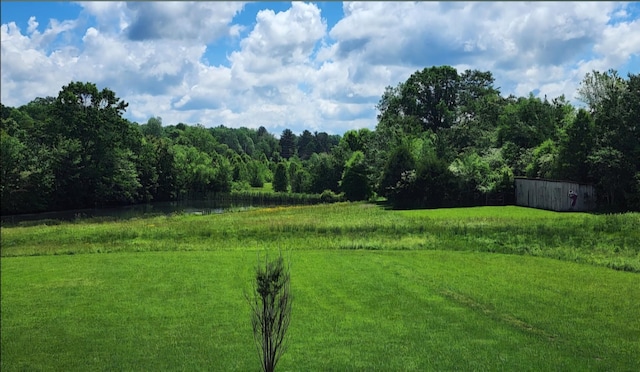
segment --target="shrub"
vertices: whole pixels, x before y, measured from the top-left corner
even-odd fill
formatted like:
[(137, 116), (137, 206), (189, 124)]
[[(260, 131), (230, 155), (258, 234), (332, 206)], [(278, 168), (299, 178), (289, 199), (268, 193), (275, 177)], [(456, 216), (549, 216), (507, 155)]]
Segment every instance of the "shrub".
[(320, 198), (321, 202), (326, 203), (332, 203), (341, 201), (342, 199), (340, 195), (333, 192), (333, 191), (326, 189), (328, 190), (325, 190), (321, 193)]
[(248, 298), (252, 311), (251, 318), (254, 337), (258, 350), (261, 355), (261, 362), (262, 370), (266, 372), (272, 372), (285, 350), (285, 336), (290, 323), (291, 313), (290, 275), (289, 268), (285, 266), (283, 257), (281, 255), (271, 262), (266, 256), (264, 266), (256, 266), (256, 280), (252, 298)]

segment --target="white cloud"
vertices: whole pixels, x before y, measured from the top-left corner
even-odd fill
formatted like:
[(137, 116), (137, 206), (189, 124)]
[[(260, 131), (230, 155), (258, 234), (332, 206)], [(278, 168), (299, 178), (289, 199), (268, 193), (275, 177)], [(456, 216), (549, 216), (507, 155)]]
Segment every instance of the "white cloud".
[(37, 28), (39, 24), (34, 16), (31, 16), (28, 21), (28, 26), (27, 33), (29, 34), (33, 34), (34, 31), (38, 29)]
[[(503, 94), (527, 95), (534, 90), (551, 98), (563, 94), (572, 99), (579, 82), (587, 71), (621, 67), (640, 53), (640, 20), (634, 19), (625, 4), (592, 2), (571, 3), (349, 2), (343, 4), (344, 17), (330, 29), (319, 8), (313, 3), (293, 2), (286, 11), (275, 12), (265, 8), (252, 17), (252, 24), (240, 24), (237, 15), (245, 9), (242, 2), (142, 2), (86, 2), (78, 19), (49, 20), (46, 29), (39, 31), (39, 20), (30, 17), (24, 33), (13, 23), (3, 24), (1, 29), (2, 103), (11, 106), (21, 105), (39, 96), (56, 95), (62, 86), (73, 80), (90, 81), (113, 90), (130, 104), (126, 115), (133, 120), (144, 123), (150, 116), (161, 116), (165, 124), (177, 123), (257, 127), (262, 125), (277, 134), (287, 127), (298, 133), (305, 129), (341, 133), (348, 129), (375, 126), (375, 107), (386, 86), (395, 86), (417, 70), (434, 65), (451, 65), (460, 69), (491, 70)], [(227, 62), (213, 67), (205, 59), (208, 49), (238, 47), (226, 51)]]
[(38, 37), (32, 38), (22, 35), (19, 29), (13, 21), (8, 24), (3, 24), (0, 28), (0, 37), (1, 53), (0, 60), (2, 65), (1, 72), (1, 99), (3, 104), (12, 106), (24, 104), (39, 96), (55, 96), (60, 87), (69, 82), (57, 75), (59, 56), (66, 52), (62, 50), (51, 58), (39, 46)]
[(197, 41), (207, 43), (229, 34), (229, 26), (234, 16), (245, 7), (243, 2), (131, 2), (126, 4), (132, 15), (132, 21), (124, 31), (131, 40), (176, 39), (189, 42)]

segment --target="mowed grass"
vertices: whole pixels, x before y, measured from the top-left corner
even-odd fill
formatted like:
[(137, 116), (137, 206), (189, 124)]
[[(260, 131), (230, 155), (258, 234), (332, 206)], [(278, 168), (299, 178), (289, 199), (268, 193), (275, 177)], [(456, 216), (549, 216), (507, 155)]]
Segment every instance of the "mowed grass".
[(383, 371), (432, 370), (596, 370), (637, 371), (640, 367), (640, 277), (638, 271), (638, 214), (612, 215), (562, 214), (515, 207), (450, 209), (414, 211), (389, 211), (362, 203), (302, 207), (284, 207), (207, 216), (177, 216), (102, 223), (92, 222), (2, 229), (1, 285), (2, 343), (1, 367), (2, 371), (33, 370), (69, 371), (112, 370), (184, 370), (259, 371), (244, 292), (249, 291), (259, 254), (281, 250), (290, 258), (294, 304), (288, 349), (279, 366), (283, 370), (379, 370)]

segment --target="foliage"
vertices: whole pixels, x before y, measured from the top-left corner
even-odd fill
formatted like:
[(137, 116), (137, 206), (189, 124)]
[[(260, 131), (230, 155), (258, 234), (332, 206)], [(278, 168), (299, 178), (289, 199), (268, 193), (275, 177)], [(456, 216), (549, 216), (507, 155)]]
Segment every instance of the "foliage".
[(341, 164), (338, 164), (333, 157), (325, 153), (319, 154), (315, 153), (309, 160), (310, 188), (308, 191), (312, 193), (321, 193), (325, 190), (330, 190), (334, 192), (338, 192), (338, 185), (342, 175)]
[(342, 199), (341, 195), (335, 193), (331, 190), (328, 190), (328, 189), (323, 191), (320, 195), (320, 200), (324, 203), (333, 203), (337, 202), (342, 201)]
[(280, 147), (280, 154), (282, 158), (287, 159), (295, 155), (296, 151), (296, 137), (290, 129), (286, 129), (282, 132), (279, 143)]
[(580, 109), (574, 119), (565, 130), (565, 134), (561, 139), (558, 151), (558, 173), (562, 174), (566, 179), (578, 182), (586, 183), (590, 181), (588, 157), (594, 146), (594, 135), (595, 125), (592, 116), (585, 109)]
[(280, 162), (277, 166), (274, 175), (273, 184), (273, 188), (275, 192), (287, 192), (289, 188), (289, 176), (287, 166), (284, 162)]
[[(175, 200), (203, 195), (262, 186), (273, 181), (279, 162), (287, 163), (290, 193), (320, 194), (326, 189), (338, 194), (355, 179), (354, 184), (370, 185), (382, 198), (403, 190), (402, 194), (417, 198), (411, 205), (423, 205), (427, 196), (426, 179), (434, 180), (426, 169), (434, 166), (433, 159), (445, 164), (441, 174), (453, 179), (440, 205), (484, 205), (496, 196), (514, 190), (505, 183), (514, 176), (524, 176), (563, 179), (596, 185), (600, 207), (607, 210), (640, 210), (637, 176), (640, 171), (640, 103), (640, 77), (636, 73), (621, 78), (614, 70), (587, 73), (577, 94), (589, 107), (577, 110), (562, 96), (550, 100), (530, 94), (526, 97), (502, 97), (490, 71), (467, 70), (461, 73), (449, 66), (432, 66), (417, 71), (395, 87), (386, 87), (377, 106), (379, 113), (375, 131), (366, 128), (347, 130), (343, 136), (305, 130), (299, 136), (286, 128), (278, 139), (265, 129), (213, 127), (180, 123), (165, 125), (160, 117), (153, 116), (141, 125), (122, 118), (128, 105), (107, 88), (101, 90), (93, 83), (72, 82), (62, 88), (56, 97), (35, 98), (32, 102), (17, 108), (1, 105), (2, 177), (0, 214), (13, 214)], [(357, 168), (351, 160), (356, 152), (360, 152)], [(350, 199), (364, 197), (348, 192)]]
[(415, 169), (415, 161), (412, 152), (406, 143), (395, 148), (389, 157), (383, 171), (380, 183), (378, 187), (378, 193), (383, 196), (388, 196), (401, 180), (403, 184), (407, 181), (410, 171)]
[(354, 152), (350, 159), (346, 163), (342, 178), (340, 182), (340, 187), (347, 200), (352, 201), (366, 200), (371, 197), (373, 191), (368, 179), (367, 172), (367, 167), (363, 152), (358, 150)]
[(266, 372), (273, 372), (282, 355), (286, 350), (285, 339), (291, 319), (291, 311), (292, 301), (290, 285), (290, 269), (285, 264), (281, 253), (276, 259), (270, 260), (267, 256), (263, 265), (256, 266), (255, 285), (252, 295), (248, 298), (251, 309), (251, 322), (256, 345), (261, 355), (261, 362), (262, 370)]
[(556, 178), (557, 158), (558, 151), (555, 143), (552, 139), (547, 139), (533, 150), (533, 158), (531, 164), (530, 162), (525, 170), (527, 176), (533, 178), (544, 178), (551, 179)]

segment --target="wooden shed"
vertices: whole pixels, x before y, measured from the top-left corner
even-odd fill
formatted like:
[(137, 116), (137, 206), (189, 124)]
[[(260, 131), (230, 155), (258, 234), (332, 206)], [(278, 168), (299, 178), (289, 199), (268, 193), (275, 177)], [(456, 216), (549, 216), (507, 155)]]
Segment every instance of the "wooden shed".
[(588, 211), (594, 209), (596, 205), (596, 199), (595, 188), (591, 185), (583, 184), (567, 181), (549, 180), (543, 179), (515, 178), (515, 189), (516, 205), (556, 211)]

